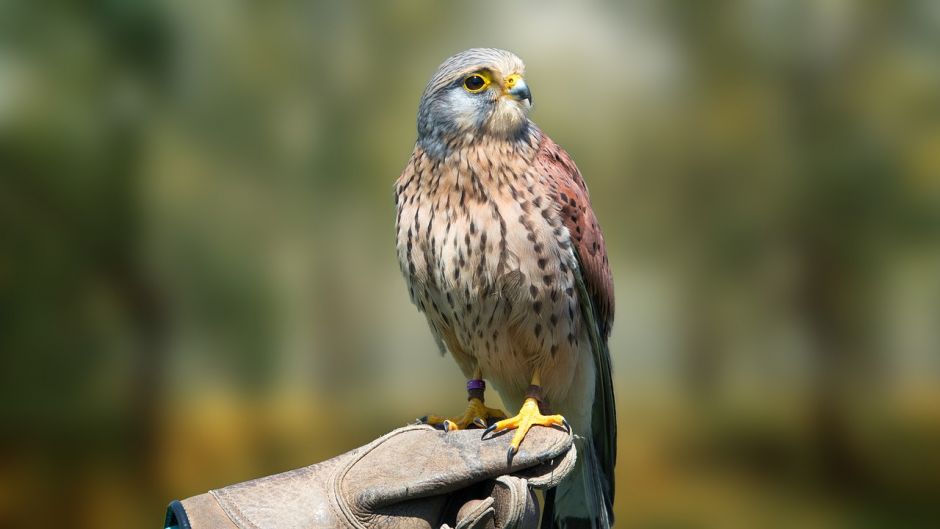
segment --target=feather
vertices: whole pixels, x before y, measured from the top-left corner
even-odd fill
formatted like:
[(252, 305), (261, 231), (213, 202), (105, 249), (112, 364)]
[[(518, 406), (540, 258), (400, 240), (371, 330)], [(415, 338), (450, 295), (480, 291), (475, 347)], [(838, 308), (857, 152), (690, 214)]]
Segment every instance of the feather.
[[(582, 457), (579, 475), (574, 476), (571, 487), (580, 487), (582, 495), (597, 515), (587, 526), (608, 527), (613, 521), (612, 505), (615, 489), (613, 470), (616, 462), (617, 427), (608, 342), (614, 311), (613, 285), (604, 241), (590, 203), (587, 188), (579, 171), (567, 153), (545, 136), (537, 161), (555, 195), (563, 221), (570, 234), (577, 265), (575, 275), (582, 318), (589, 337), (595, 368), (595, 391), (592, 410), (590, 442), (581, 447)], [(578, 527), (580, 518), (567, 519), (561, 502), (552, 507), (556, 527)]]
[(536, 161), (539, 171), (547, 181), (563, 222), (570, 234), (590, 300), (596, 312), (596, 318), (601, 337), (606, 341), (609, 336), (614, 315), (614, 295), (612, 278), (609, 267), (606, 246), (596, 217), (590, 204), (588, 190), (581, 174), (568, 154), (544, 134), (543, 139)]

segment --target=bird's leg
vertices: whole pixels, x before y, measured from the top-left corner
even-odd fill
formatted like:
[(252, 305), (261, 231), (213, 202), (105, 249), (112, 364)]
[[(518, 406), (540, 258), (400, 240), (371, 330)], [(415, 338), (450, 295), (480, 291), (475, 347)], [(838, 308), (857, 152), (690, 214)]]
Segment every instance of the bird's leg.
[(542, 391), (539, 374), (536, 372), (526, 393), (526, 397), (519, 414), (514, 417), (502, 420), (488, 427), (483, 433), (483, 437), (492, 432), (499, 432), (512, 429), (517, 429), (509, 447), (507, 457), (509, 462), (517, 452), (521, 443), (529, 429), (534, 425), (551, 426), (563, 426), (569, 433), (571, 429), (566, 419), (560, 415), (543, 415), (539, 406), (543, 403)]
[(468, 381), (467, 385), (468, 399), (468, 404), (464, 413), (460, 416), (448, 418), (432, 415), (427, 416), (421, 419), (423, 423), (442, 426), (447, 431), (467, 428), (472, 425), (482, 428), (486, 428), (492, 418), (493, 420), (506, 418), (506, 414), (500, 410), (485, 406), (484, 401), (485, 384), (479, 367), (474, 372), (474, 378)]

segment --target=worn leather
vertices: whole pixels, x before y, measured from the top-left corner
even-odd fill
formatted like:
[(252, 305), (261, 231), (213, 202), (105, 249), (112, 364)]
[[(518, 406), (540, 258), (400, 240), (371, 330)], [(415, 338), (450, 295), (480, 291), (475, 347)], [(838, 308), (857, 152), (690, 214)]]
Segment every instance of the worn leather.
[(576, 454), (571, 434), (552, 428), (534, 428), (529, 431), (518, 453), (508, 462), (507, 451), (511, 435), (501, 435), (481, 441), (480, 430), (443, 432), (425, 425), (414, 425), (395, 430), (369, 444), (318, 464), (214, 490), (181, 501), (192, 529), (291, 529), (325, 527), (367, 529), (421, 529), (438, 528), (459, 529), (534, 528), (539, 524), (539, 503), (534, 490), (556, 486), (574, 466)]

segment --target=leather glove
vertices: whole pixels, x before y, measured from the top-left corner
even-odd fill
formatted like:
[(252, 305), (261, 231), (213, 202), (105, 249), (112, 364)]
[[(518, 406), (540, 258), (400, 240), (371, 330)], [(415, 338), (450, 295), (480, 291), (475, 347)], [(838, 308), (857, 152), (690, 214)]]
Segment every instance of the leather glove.
[(481, 440), (480, 430), (444, 432), (425, 425), (412, 425), (395, 430), (369, 444), (318, 464), (226, 487), (171, 503), (168, 509), (165, 527), (182, 529), (353, 528), (425, 529), (432, 528), (476, 529), (491, 528), (535, 528), (539, 520), (539, 505), (534, 489), (545, 489), (556, 486), (574, 467), (576, 453), (570, 433), (550, 428), (535, 428), (528, 433), (518, 453), (509, 461), (506, 456), (511, 434)]

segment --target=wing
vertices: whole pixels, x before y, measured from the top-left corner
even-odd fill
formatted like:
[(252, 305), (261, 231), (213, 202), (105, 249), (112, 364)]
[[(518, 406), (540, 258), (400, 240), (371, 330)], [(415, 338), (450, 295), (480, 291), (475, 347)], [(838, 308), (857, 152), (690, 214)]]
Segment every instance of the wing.
[(569, 231), (589, 296), (594, 309), (601, 336), (605, 341), (609, 336), (614, 314), (614, 298), (612, 278), (610, 273), (606, 248), (598, 222), (590, 204), (588, 191), (580, 172), (568, 154), (545, 135), (536, 161), (555, 196), (563, 222)]
[(596, 368), (591, 437), (599, 466), (603, 474), (602, 485), (606, 492), (604, 500), (609, 520), (613, 520), (612, 505), (614, 494), (614, 466), (616, 462), (617, 428), (608, 341), (614, 314), (614, 299), (613, 286), (604, 239), (590, 204), (588, 191), (580, 172), (568, 154), (545, 135), (536, 160), (540, 174), (544, 175), (558, 205), (563, 221), (569, 232), (578, 267), (576, 275), (582, 315), (590, 337)]

